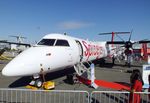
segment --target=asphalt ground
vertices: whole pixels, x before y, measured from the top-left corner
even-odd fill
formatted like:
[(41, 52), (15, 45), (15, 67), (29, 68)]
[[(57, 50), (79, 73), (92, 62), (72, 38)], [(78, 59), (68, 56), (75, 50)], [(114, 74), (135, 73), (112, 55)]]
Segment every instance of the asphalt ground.
[[(95, 67), (95, 73), (96, 79), (105, 80), (105, 81), (121, 83), (123, 84), (130, 85), (130, 76), (133, 69), (137, 69), (142, 70), (142, 66), (144, 63), (145, 62), (138, 61), (134, 61), (131, 66), (131, 68), (128, 68), (128, 67), (123, 64), (125, 64), (124, 61), (120, 62), (115, 62), (115, 64), (113, 67), (110, 60), (107, 60), (105, 64), (103, 66), (99, 64), (96, 64)], [(113, 89), (102, 87), (98, 87), (98, 89), (91, 88), (91, 87), (81, 83), (77, 83), (73, 84), (68, 83), (67, 78), (66, 80), (66, 75), (69, 74), (74, 73), (74, 72), (73, 68), (69, 68), (56, 72), (50, 73), (46, 75), (46, 80), (50, 80), (54, 82), (55, 82), (55, 90), (82, 90), (90, 92), (93, 91), (97, 90), (104, 91), (115, 90)], [(0, 73), (0, 88), (15, 88), (15, 89), (19, 88), (23, 89), (27, 89), (26, 86), (31, 81), (31, 77), (9, 77), (3, 76), (1, 72)], [(5, 65), (10, 61), (6, 60), (0, 60), (0, 71), (2, 70)]]

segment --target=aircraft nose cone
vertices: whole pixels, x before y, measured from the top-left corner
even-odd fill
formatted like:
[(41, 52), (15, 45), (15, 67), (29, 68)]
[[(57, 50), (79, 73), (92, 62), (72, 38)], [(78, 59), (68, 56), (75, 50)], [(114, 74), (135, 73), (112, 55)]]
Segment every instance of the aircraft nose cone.
[(14, 68), (10, 65), (6, 65), (3, 69), (2, 71), (2, 75), (7, 76), (15, 76), (17, 73), (16, 69)]
[(49, 49), (35, 47), (31, 47), (33, 48), (30, 48), (24, 51), (12, 60), (4, 67), (2, 71), (2, 75), (7, 76), (27, 76), (39, 73), (41, 68), (40, 67), (41, 62), (43, 65), (43, 61), (47, 60), (47, 59), (45, 55), (48, 51)]
[(2, 70), (2, 75), (6, 76), (10, 76), (10, 71), (9, 70), (5, 68), (5, 69)]

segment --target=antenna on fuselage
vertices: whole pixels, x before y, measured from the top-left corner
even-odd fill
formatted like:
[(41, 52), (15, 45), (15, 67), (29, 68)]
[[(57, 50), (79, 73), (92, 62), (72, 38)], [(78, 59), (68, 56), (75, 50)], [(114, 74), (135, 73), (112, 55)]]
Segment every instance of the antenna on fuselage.
[(67, 35), (67, 33), (64, 33), (64, 35)]

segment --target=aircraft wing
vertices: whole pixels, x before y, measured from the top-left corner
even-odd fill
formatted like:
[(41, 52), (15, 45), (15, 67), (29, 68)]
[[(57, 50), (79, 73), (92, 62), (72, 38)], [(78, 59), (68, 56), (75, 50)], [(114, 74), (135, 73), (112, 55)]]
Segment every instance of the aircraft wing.
[(108, 44), (125, 44), (125, 42), (123, 41), (112, 41), (114, 42), (110, 41), (105, 42)]
[(136, 42), (139, 43), (141, 44), (142, 43), (150, 43), (150, 40), (143, 40)]
[(138, 44), (146, 43), (150, 43), (150, 40), (142, 40), (134, 42), (128, 41), (108, 41), (105, 43), (110, 44), (120, 44), (133, 43), (131, 44), (140, 43)]
[(10, 42), (3, 40), (1, 40), (0, 43), (1, 43), (14, 44), (21, 45), (31, 47), (31, 45), (26, 43), (22, 43)]

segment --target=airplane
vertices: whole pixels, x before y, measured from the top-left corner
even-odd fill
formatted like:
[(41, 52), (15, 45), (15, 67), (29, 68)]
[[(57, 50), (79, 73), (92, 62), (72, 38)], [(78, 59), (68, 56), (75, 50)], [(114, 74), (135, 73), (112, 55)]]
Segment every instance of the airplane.
[(28, 47), (32, 46), (30, 45), (32, 44), (24, 43), (11, 42), (3, 40), (1, 41), (0, 42), (1, 43), (11, 44), (22, 45)]
[(17, 36), (11, 35), (8, 37), (15, 37), (16, 38), (18, 43), (23, 43), (23, 39), (27, 39), (28, 38), (21, 36)]
[[(112, 44), (112, 49), (113, 51), (114, 47), (113, 45), (116, 44), (123, 45), (121, 46), (120, 47), (120, 48), (124, 48), (126, 50), (123, 50), (123, 51), (126, 56), (126, 64), (130, 69), (131, 65), (133, 50), (133, 45), (135, 44), (139, 44), (150, 43), (150, 40), (144, 39), (145, 40), (135, 41), (131, 41), (131, 38), (133, 30), (130, 31), (132, 32), (116, 32), (102, 33), (98, 34), (101, 35), (107, 35), (111, 34), (112, 36), (112, 37), (111, 41), (107, 41), (107, 44)], [(126, 41), (120, 36), (117, 34), (130, 34), (129, 39)], [(120, 40), (121, 38), (121, 41), (114, 41), (114, 38), (115, 34)], [(115, 59), (113, 58), (112, 58), (113, 60)]]
[(66, 35), (62, 34), (52, 33), (54, 34), (48, 34), (43, 37), (37, 44), (29, 48), (18, 55), (3, 68), (2, 73), (5, 76), (33, 76), (32, 84), (38, 88), (42, 86), (43, 82), (43, 81), (40, 77), (41, 74), (44, 74), (52, 72), (61, 70), (65, 68), (74, 67), (74, 68), (76, 72), (79, 76), (83, 75), (89, 69), (83, 64), (89, 62), (103, 58), (108, 56), (108, 49), (106, 45), (106, 42), (92, 42), (87, 40), (81, 39)]
[[(14, 37), (18, 38), (16, 39), (20, 41), (16, 42), (13, 42), (5, 40), (0, 40), (0, 44), (4, 45), (3, 46), (3, 47), (0, 48), (10, 50), (12, 49), (17, 50), (19, 51), (19, 53), (26, 49), (26, 48), (31, 47), (31, 44), (27, 43), (24, 43), (19, 40), (23, 38), (26, 39), (25, 37), (19, 36), (12, 36), (10, 37)], [(7, 44), (7, 47), (4, 46), (6, 46)], [(13, 47), (14, 48), (12, 48), (12, 47)]]

